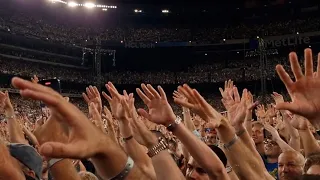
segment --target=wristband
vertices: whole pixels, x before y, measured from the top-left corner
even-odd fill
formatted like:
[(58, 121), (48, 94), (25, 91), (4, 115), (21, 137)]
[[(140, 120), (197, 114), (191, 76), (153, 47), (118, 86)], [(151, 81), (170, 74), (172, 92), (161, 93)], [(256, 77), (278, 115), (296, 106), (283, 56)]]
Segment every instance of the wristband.
[(230, 147), (235, 144), (235, 142), (238, 140), (238, 136), (236, 134), (233, 139), (228, 143), (224, 144), (224, 148), (228, 150), (230, 150)]
[(126, 178), (128, 175), (130, 171), (133, 167), (134, 166), (134, 162), (130, 156), (128, 156), (127, 162), (124, 168), (119, 174), (109, 180), (122, 180), (126, 179)]
[(246, 130), (244, 129), (239, 131), (235, 134), (238, 136), (238, 137), (244, 134)]
[(130, 136), (122, 139), (124, 140), (122, 141), (128, 141), (133, 138), (133, 135)]
[(8, 116), (7, 118), (7, 116), (4, 118), (6, 121), (10, 119), (14, 119), (15, 117), (15, 115), (11, 115), (13, 116)]
[(58, 162), (59, 162), (64, 159), (60, 158), (58, 159), (52, 159), (48, 161), (48, 169), (49, 169)]

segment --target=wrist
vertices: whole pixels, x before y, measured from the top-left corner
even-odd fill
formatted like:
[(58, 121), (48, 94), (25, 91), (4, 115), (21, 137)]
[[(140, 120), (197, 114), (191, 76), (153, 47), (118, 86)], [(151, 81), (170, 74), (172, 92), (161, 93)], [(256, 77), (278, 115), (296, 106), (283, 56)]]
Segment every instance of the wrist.
[(244, 124), (238, 124), (240, 125), (235, 125), (234, 127), (236, 134), (239, 132), (244, 131), (242, 130), (246, 130), (244, 126), (242, 125)]
[(170, 118), (168, 118), (166, 122), (164, 123), (166, 124), (162, 124), (166, 127), (167, 127), (171, 124), (175, 123), (175, 121), (177, 118), (177, 116), (173, 114)]

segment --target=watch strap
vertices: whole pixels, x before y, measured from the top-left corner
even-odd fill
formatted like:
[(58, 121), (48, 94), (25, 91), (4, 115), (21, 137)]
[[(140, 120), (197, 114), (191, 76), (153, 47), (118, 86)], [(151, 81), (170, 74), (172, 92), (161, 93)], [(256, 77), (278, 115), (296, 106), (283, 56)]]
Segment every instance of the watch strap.
[(155, 156), (161, 152), (162, 151), (167, 149), (168, 147), (168, 145), (166, 141), (164, 140), (166, 139), (160, 138), (159, 139), (159, 143), (148, 149), (148, 153), (147, 153), (150, 158), (151, 158)]
[(176, 119), (173, 123), (172, 123), (167, 126), (167, 130), (173, 132), (171, 131), (175, 131), (173, 130), (177, 127), (176, 126), (180, 124), (182, 120), (178, 115)]

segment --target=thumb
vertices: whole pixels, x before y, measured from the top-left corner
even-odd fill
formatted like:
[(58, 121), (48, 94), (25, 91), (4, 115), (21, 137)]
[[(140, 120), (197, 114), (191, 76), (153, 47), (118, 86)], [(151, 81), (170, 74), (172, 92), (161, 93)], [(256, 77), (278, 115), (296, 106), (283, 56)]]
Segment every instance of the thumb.
[(276, 109), (279, 110), (286, 110), (291, 112), (295, 114), (298, 113), (299, 115), (299, 106), (297, 104), (286, 102), (282, 102), (284, 103), (280, 103), (275, 106)]
[(84, 152), (79, 148), (73, 145), (69, 144), (65, 144), (58, 142), (49, 142), (42, 144), (39, 150), (40, 154), (47, 157), (56, 158), (65, 158), (80, 159), (84, 157), (80, 155)]
[(150, 114), (145, 110), (140, 108), (139, 107), (138, 112), (142, 117), (143, 117), (151, 121), (152, 121), (151, 118)]

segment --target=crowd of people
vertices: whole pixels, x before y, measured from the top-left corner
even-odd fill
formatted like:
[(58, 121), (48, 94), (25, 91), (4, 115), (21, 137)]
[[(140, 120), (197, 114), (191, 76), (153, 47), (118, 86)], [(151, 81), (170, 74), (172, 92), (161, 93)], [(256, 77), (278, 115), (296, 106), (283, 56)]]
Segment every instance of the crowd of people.
[[(155, 87), (150, 84), (143, 84), (134, 92), (119, 92), (112, 82), (106, 82), (107, 92), (101, 92), (94, 86), (88, 86), (82, 95), (83, 99), (64, 97), (50, 88), (38, 84), (39, 80), (35, 75), (30, 81), (15, 77), (11, 81), (13, 87), (19, 90), (20, 95), (1, 91), (0, 99), (2, 119), (1, 124), (1, 162), (0, 175), (5, 179), (87, 179), (173, 179), (203, 180), (216, 179), (222, 180), (255, 179), (274, 179), (285, 180), (320, 179), (320, 173), (319, 117), (320, 101), (319, 97), (320, 77), (319, 58), (315, 69), (311, 48), (304, 51), (303, 67), (294, 52), (290, 53), (289, 60), (294, 79), (291, 78), (282, 65), (276, 65), (276, 71), (288, 91), (282, 95), (275, 92), (267, 98), (272, 102), (265, 104), (245, 88), (241, 90), (237, 88), (236, 81), (229, 80), (225, 81), (224, 87), (219, 88), (221, 103), (224, 109), (218, 111), (216, 102), (211, 102), (205, 98), (196, 90), (186, 84), (181, 85), (173, 92), (164, 91), (161, 86)], [(181, 109), (181, 113), (173, 111), (172, 103)], [(169, 96), (173, 96), (173, 102), (168, 103)]]
[[(210, 83), (223, 82), (225, 78), (229, 79), (233, 79), (237, 81), (250, 81), (259, 80), (261, 77), (260, 63), (255, 56), (254, 58), (248, 58), (244, 61), (232, 61), (226, 66), (223, 61), (212, 62), (210, 63), (191, 66), (187, 69), (183, 71), (176, 71), (176, 72), (167, 70), (159, 71), (135, 71), (119, 70), (117, 69), (106, 72), (102, 75), (103, 79), (107, 79), (117, 84), (140, 84), (141, 82), (145, 82), (155, 84), (179, 84), (187, 82), (192, 84), (205, 83)], [(32, 59), (38, 62), (31, 61), (33, 56), (29, 55), (19, 54), (20, 50), (15, 53), (9, 53), (4, 55), (10, 55), (9, 57), (0, 54), (0, 62), (2, 63), (1, 72), (4, 74), (14, 74), (22, 76), (31, 76), (35, 73), (42, 78), (51, 78), (55, 77), (62, 80), (86, 84), (90, 84), (95, 77), (91, 69), (83, 69), (68, 67), (57, 65), (47, 64), (46, 59), (41, 59), (41, 55), (38, 55), (40, 59)], [(289, 64), (286, 60), (286, 57), (278, 56), (272, 56), (268, 58), (268, 68), (265, 69), (266, 78), (271, 79), (276, 77), (273, 67), (278, 63), (283, 63), (286, 68), (289, 68)], [(0, 50), (0, 52), (6, 53), (5, 52)]]
[(180, 27), (159, 27), (155, 28), (147, 27), (142, 28), (132, 27), (105, 27), (99, 23), (93, 28), (91, 24), (87, 26), (72, 25), (72, 23), (68, 22), (58, 24), (53, 22), (38, 14), (30, 14), (11, 12), (4, 8), (0, 12), (1, 17), (0, 22), (0, 29), (14, 34), (18, 34), (50, 41), (68, 44), (72, 44), (83, 45), (88, 40), (95, 40), (98, 36), (100, 40), (118, 41), (116, 42), (127, 41), (154, 42), (188, 42), (190, 41), (196, 43), (217, 43), (222, 41), (222, 39), (237, 39), (252, 38), (258, 35), (263, 36), (269, 36), (301, 33), (306, 32), (317, 31), (320, 23), (319, 18), (307, 18), (292, 20), (271, 21), (269, 23), (253, 24), (242, 23), (217, 27), (196, 27), (192, 28)]

